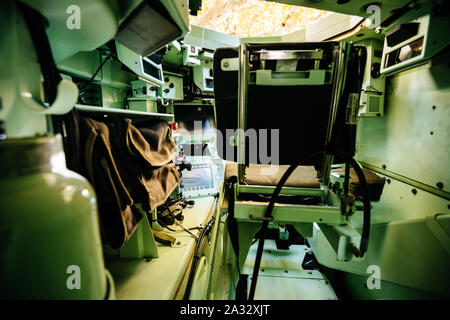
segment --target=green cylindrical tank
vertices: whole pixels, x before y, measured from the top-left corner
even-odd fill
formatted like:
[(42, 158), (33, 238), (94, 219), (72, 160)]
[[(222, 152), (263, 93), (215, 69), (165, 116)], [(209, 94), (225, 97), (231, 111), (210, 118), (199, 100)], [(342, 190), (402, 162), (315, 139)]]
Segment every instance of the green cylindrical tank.
[(114, 296), (112, 279), (108, 276), (104, 266), (95, 194), (88, 181), (81, 176), (67, 169), (60, 136), (56, 136), (0, 140), (0, 299), (102, 299)]

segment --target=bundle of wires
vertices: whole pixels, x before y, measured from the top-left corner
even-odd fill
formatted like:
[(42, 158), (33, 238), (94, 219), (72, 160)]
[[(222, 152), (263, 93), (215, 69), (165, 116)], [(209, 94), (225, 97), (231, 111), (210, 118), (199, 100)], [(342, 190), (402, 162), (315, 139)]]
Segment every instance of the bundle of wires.
[(216, 217), (217, 211), (218, 199), (216, 198), (215, 200), (214, 213), (212, 217), (201, 231), (200, 235), (195, 248), (193, 259), (191, 266), (187, 284), (183, 299), (188, 300), (190, 295), (194, 278), (197, 265), (200, 258), (200, 253), (202, 248), (203, 242), (206, 236), (212, 229), (214, 225)]

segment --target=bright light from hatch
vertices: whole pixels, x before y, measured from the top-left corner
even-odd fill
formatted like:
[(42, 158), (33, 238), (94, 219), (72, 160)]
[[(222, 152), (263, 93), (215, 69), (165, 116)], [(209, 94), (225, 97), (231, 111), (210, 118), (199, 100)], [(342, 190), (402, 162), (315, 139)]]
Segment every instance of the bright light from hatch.
[(202, 11), (199, 11), (197, 16), (190, 16), (190, 24), (241, 37), (250, 37), (279, 36), (297, 31), (313, 24), (329, 14), (331, 12), (309, 8), (278, 3), (269, 1), (253, 0), (202, 0)]

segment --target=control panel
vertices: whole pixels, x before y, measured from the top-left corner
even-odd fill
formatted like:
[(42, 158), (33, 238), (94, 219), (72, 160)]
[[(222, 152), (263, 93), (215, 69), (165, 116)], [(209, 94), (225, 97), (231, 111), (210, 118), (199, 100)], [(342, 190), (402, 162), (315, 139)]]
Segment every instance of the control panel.
[(185, 143), (179, 146), (179, 154), (176, 163), (186, 162), (191, 164), (191, 170), (183, 170), (180, 185), (180, 192), (187, 198), (192, 198), (216, 195), (220, 192), (220, 185), (224, 178), (224, 165), (223, 160), (218, 157), (213, 143), (201, 143), (197, 144)]

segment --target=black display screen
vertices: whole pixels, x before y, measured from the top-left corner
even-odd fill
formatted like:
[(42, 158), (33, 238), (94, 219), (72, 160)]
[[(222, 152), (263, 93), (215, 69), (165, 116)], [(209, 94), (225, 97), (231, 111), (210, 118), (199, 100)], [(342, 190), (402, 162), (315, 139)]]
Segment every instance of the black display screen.
[(155, 66), (149, 62), (143, 59), (142, 58), (143, 69), (144, 73), (150, 76), (159, 80), (163, 79), (162, 78), (160, 69)]
[(175, 121), (179, 124), (179, 129), (183, 129), (189, 131), (190, 133), (194, 133), (194, 129), (199, 129), (203, 130), (203, 134), (207, 134), (212, 132), (215, 130), (215, 126), (214, 105), (175, 105), (174, 108)]

